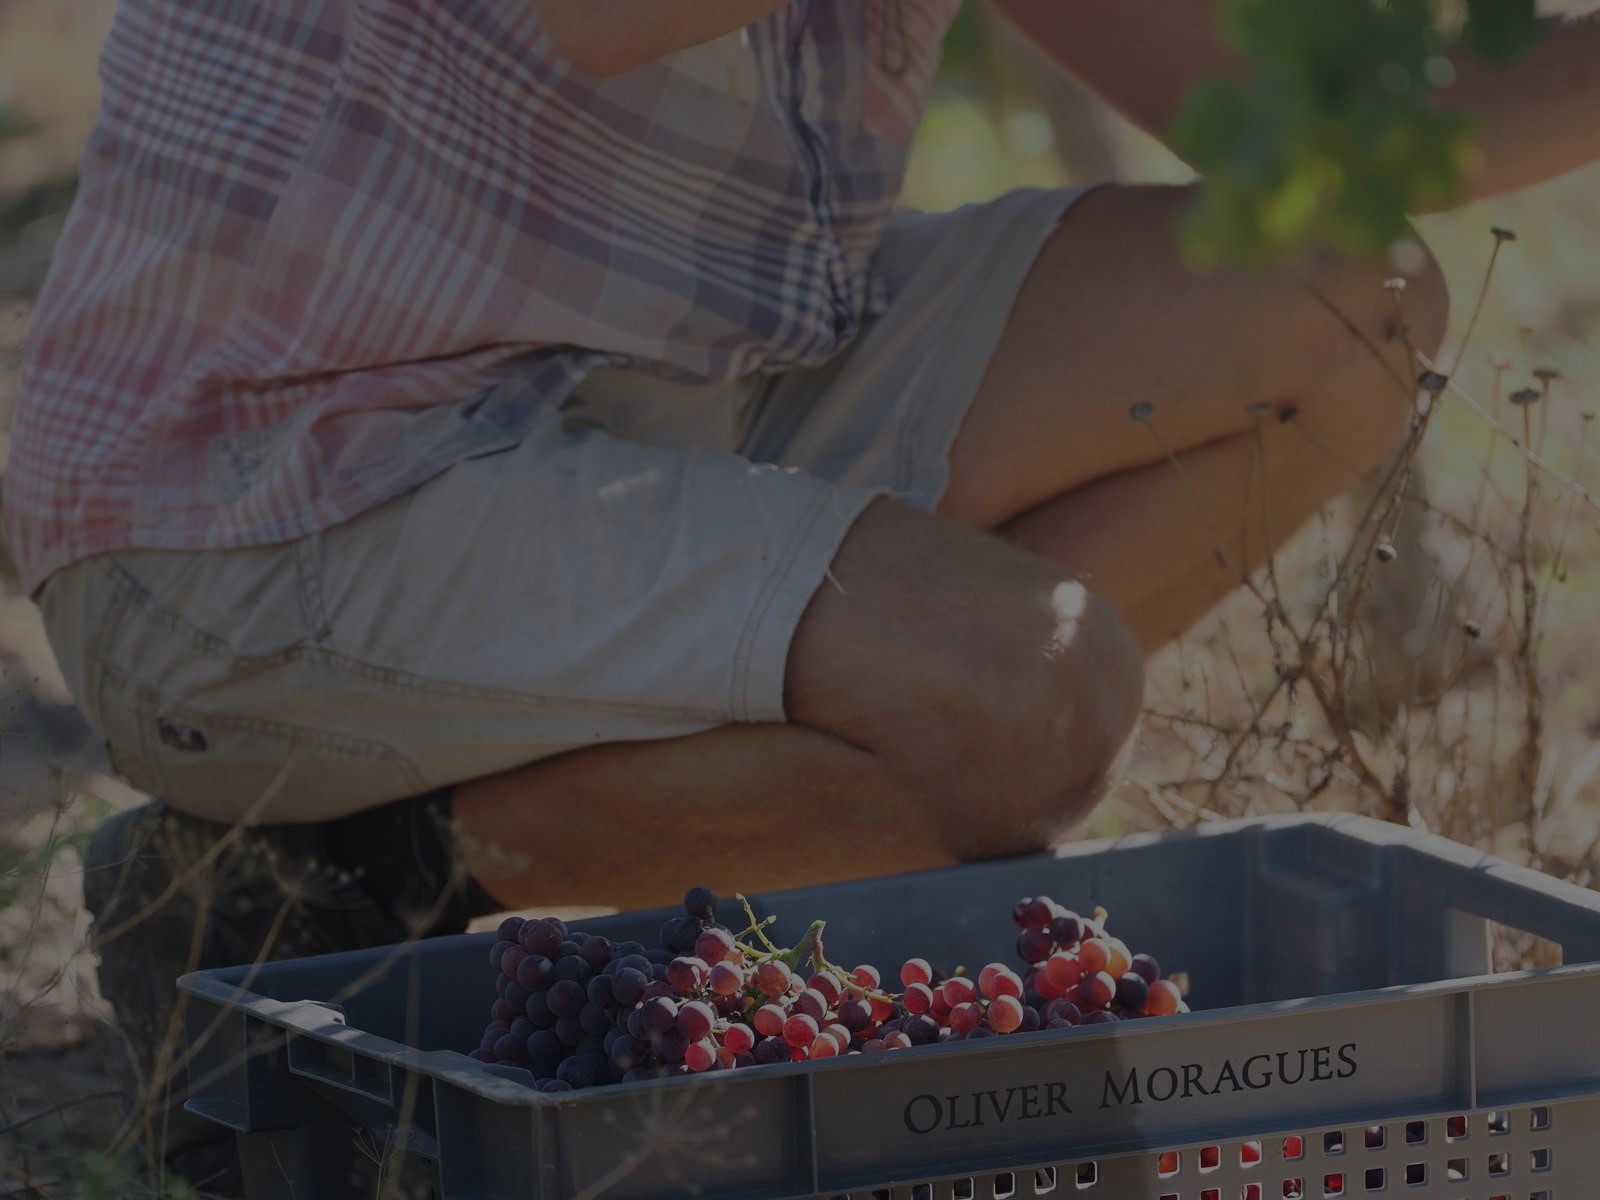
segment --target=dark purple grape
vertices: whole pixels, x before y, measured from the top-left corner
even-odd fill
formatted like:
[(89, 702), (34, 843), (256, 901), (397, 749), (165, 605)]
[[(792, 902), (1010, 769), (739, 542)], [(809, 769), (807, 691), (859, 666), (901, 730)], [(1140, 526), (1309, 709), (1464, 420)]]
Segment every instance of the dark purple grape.
[(551, 955), (552, 959), (558, 960), (563, 957), (574, 955), (581, 955), (583, 943), (569, 934), (562, 941), (555, 954)]
[(910, 1039), (913, 1045), (926, 1045), (936, 1041), (940, 1030), (939, 1023), (927, 1014), (914, 1014), (906, 1018), (901, 1026), (902, 1030)]
[(792, 1057), (791, 1049), (781, 1036), (763, 1038), (755, 1044), (752, 1053), (757, 1064), (771, 1064), (791, 1061)]
[(498, 972), (503, 970), (503, 960), (505, 952), (517, 943), (502, 939), (494, 943), (490, 951), (489, 960), (494, 970)]
[(860, 997), (850, 996), (840, 1002), (837, 1009), (838, 1022), (853, 1033), (868, 1028), (872, 1023), (872, 1015), (870, 1003)]
[(967, 1032), (965, 1040), (973, 1040), (982, 1038), (1000, 1036), (986, 1025), (980, 1025)]
[(524, 1016), (518, 1018), (512, 1023), (507, 1032), (525, 1039), (534, 1032), (534, 1025)]
[(620, 1082), (629, 1083), (656, 1079), (656, 1071), (648, 1066), (640, 1065), (626, 1070)]
[(528, 1019), (537, 1027), (546, 1028), (553, 1024), (558, 1017), (550, 1010), (545, 992), (537, 992), (529, 995), (528, 999), (524, 1007), (524, 1012)]
[(540, 1093), (553, 1093), (566, 1092), (574, 1090), (572, 1085), (558, 1077), (542, 1082), (539, 1086)]
[(469, 1052), (468, 1057), (478, 1062), (488, 1064), (492, 1064), (496, 1061), (491, 1051), (487, 1051), (481, 1048), (477, 1048)]
[(649, 1045), (625, 1034), (609, 1046), (609, 1056), (613, 1064), (624, 1071), (629, 1070), (646, 1062), (649, 1054)]
[(520, 943), (528, 952), (552, 959), (559, 951), (560, 946), (565, 937), (565, 932), (546, 918), (527, 922), (522, 928), (520, 936)]
[(497, 999), (491, 1009), (491, 1016), (493, 1020), (504, 1022), (508, 1027), (518, 1014), (512, 1009), (503, 997)]
[(576, 1044), (575, 1053), (592, 1055), (605, 1058), (604, 1038), (600, 1036), (587, 1034)]
[(556, 980), (569, 980), (584, 984), (593, 972), (586, 961), (580, 954), (570, 954), (557, 959), (554, 964), (554, 972)]
[(568, 1054), (568, 1047), (550, 1030), (537, 1030), (526, 1039), (526, 1054), (529, 1062), (537, 1066), (554, 1068)]
[(1052, 940), (1064, 948), (1077, 944), (1082, 939), (1082, 923), (1079, 914), (1069, 911), (1062, 915), (1053, 918), (1050, 924), (1049, 931)]
[(666, 982), (668, 978), (668, 964), (653, 963), (651, 972), (652, 980), (656, 982)]
[(792, 1011), (811, 1017), (820, 1026), (826, 1023), (824, 1019), (828, 1011), (828, 1005), (824, 996), (816, 990), (808, 987), (799, 994), (792, 1006)]
[(694, 886), (687, 891), (683, 900), (683, 906), (688, 916), (707, 923), (714, 920), (715, 912), (719, 899), (715, 892), (703, 886)]
[(509, 979), (502, 973), (495, 976), (496, 995), (503, 997), (507, 986), (513, 981)]
[(519, 944), (509, 943), (501, 958), (501, 973), (509, 979), (515, 980), (519, 964), (527, 956), (527, 952)]
[(508, 984), (502, 999), (515, 1013), (524, 1012), (527, 1000), (531, 993), (519, 984), (513, 982)]
[(1047, 1024), (1060, 1020), (1072, 1025), (1080, 1024), (1082, 1019), (1081, 1013), (1077, 1006), (1063, 997), (1048, 1001), (1042, 1014)]
[(1022, 1012), (1021, 1023), (1015, 1032), (1032, 1032), (1038, 1030), (1042, 1024), (1040, 1014), (1037, 1008), (1024, 1005)]
[(1132, 1010), (1142, 1009), (1149, 995), (1149, 984), (1140, 974), (1130, 970), (1118, 980), (1116, 990), (1116, 1000), (1122, 1007)]
[(524, 1065), (528, 1062), (526, 1043), (524, 1039), (520, 1039), (509, 1033), (503, 1035), (496, 1043), (493, 1050), (496, 1060), (506, 1060), (518, 1065)]
[(586, 1035), (602, 1036), (608, 1029), (613, 1027), (613, 1022), (606, 1009), (591, 1002), (584, 1005), (577, 1016)]
[(1141, 977), (1148, 984), (1153, 984), (1161, 979), (1161, 970), (1158, 961), (1150, 955), (1142, 953), (1133, 956), (1130, 965), (1130, 970)]
[(525, 991), (532, 993), (545, 990), (555, 981), (554, 964), (549, 958), (538, 954), (529, 954), (518, 964), (516, 981)]
[(685, 916), (671, 918), (662, 926), (661, 939), (664, 948), (676, 954), (686, 955), (692, 954), (694, 945), (703, 929), (702, 923), (696, 918)]
[(661, 948), (654, 948), (646, 951), (646, 956), (652, 964), (664, 965), (670, 961), (676, 955), (672, 952)]
[(1056, 915), (1056, 907), (1053, 901), (1045, 896), (1021, 899), (1013, 908), (1012, 918), (1020, 928), (1046, 930)]
[(629, 940), (614, 944), (613, 954), (614, 958), (624, 958), (632, 956), (644, 956), (647, 952), (644, 944), (635, 940)]
[(609, 940), (601, 936), (593, 936), (583, 944), (581, 954), (592, 971), (599, 972), (612, 957), (613, 946)]
[(602, 1041), (602, 1050), (608, 1054), (614, 1042), (623, 1037), (628, 1036), (625, 1030), (619, 1026), (614, 1025), (604, 1035)]
[(584, 931), (569, 931), (566, 936), (568, 940), (570, 940), (580, 946), (588, 941), (592, 935)]
[(1120, 1018), (1115, 1014), (1106, 1010), (1092, 1010), (1083, 1016), (1081, 1023), (1086, 1026), (1099, 1024), (1119, 1022)]
[(603, 975), (595, 975), (588, 980), (586, 990), (589, 1001), (603, 1008), (615, 1007), (619, 1002), (614, 993), (613, 979)]
[(647, 976), (651, 975), (653, 964), (652, 960), (647, 956), (642, 954), (628, 954), (626, 955), (614, 955), (613, 960), (617, 970), (631, 969)]
[(1044, 961), (1051, 953), (1055, 945), (1049, 932), (1043, 929), (1029, 927), (1020, 931), (1017, 940), (1017, 951), (1020, 958), (1027, 963), (1034, 964)]
[(496, 929), (497, 938), (502, 941), (513, 942), (518, 941), (520, 932), (525, 923), (525, 919), (518, 916), (506, 916)]
[(557, 1070), (557, 1080), (577, 1089), (591, 1087), (598, 1083), (599, 1079), (592, 1065), (586, 1056), (582, 1057), (575, 1056), (562, 1061)]
[(486, 1029), (481, 1039), (479, 1048), (487, 1052), (492, 1052), (502, 1037), (507, 1035), (508, 1030), (496, 1023)]
[(756, 1065), (756, 1060), (752, 1052), (743, 1052), (735, 1055), (735, 1066), (739, 1068), (746, 1068)]
[(611, 980), (611, 988), (615, 1001), (626, 1008), (630, 1008), (642, 999), (644, 991), (649, 981), (643, 973), (630, 967), (622, 967)]
[(562, 979), (553, 984), (545, 993), (550, 1010), (558, 1017), (575, 1017), (582, 1008), (587, 999), (584, 986), (572, 980)]
[(644, 1002), (640, 1011), (644, 1026), (650, 1033), (663, 1034), (675, 1027), (678, 1009), (677, 1003), (671, 997), (655, 997)]
[(586, 1035), (581, 1023), (576, 1016), (561, 1018), (557, 1021), (553, 1031), (564, 1044), (571, 1047), (576, 1047)]
[(642, 1009), (634, 1008), (626, 1017), (625, 1026), (629, 1034), (638, 1040), (647, 1040), (650, 1032), (644, 1022)]
[(682, 1063), (689, 1041), (674, 1027), (653, 1037), (652, 1044), (657, 1054), (667, 1063), (672, 1064)]
[(654, 980), (647, 984), (643, 994), (643, 1000), (647, 1001), (660, 997), (676, 999), (676, 993), (669, 983), (658, 980)]

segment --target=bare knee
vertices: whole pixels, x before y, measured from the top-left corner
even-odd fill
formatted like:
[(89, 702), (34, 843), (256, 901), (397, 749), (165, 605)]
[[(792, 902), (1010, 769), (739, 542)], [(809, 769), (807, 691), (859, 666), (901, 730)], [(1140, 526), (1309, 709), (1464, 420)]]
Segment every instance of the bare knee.
[(989, 668), (976, 673), (966, 697), (943, 705), (945, 727), (929, 732), (940, 748), (927, 763), (938, 772), (947, 846), (958, 859), (978, 859), (1040, 850), (1057, 842), (1084, 819), (1104, 795), (1126, 760), (1143, 704), (1144, 658), (1135, 635), (1105, 601), (1076, 582), (1061, 581), (1050, 591), (1056, 627), (1045, 641), (1010, 635), (1018, 630), (992, 630), (983, 650)]

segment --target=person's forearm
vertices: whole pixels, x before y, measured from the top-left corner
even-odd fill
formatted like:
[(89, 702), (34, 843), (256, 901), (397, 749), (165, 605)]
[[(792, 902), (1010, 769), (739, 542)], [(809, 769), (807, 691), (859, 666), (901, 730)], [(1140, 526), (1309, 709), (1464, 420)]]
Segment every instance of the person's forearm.
[(557, 49), (576, 67), (599, 76), (613, 76), (677, 51), (705, 43), (760, 19), (783, 5), (788, 0), (535, 0), (536, 8)]
[(1600, 158), (1600, 11), (1583, 15), (1542, 21), (1540, 41), (1529, 51), (1506, 68), (1489, 67), (1466, 52), (1455, 54), (1456, 83), (1437, 93), (1441, 106), (1473, 115), (1480, 127), (1481, 168), (1467, 183), (1466, 192), (1457, 203), (1468, 203), (1543, 182)]

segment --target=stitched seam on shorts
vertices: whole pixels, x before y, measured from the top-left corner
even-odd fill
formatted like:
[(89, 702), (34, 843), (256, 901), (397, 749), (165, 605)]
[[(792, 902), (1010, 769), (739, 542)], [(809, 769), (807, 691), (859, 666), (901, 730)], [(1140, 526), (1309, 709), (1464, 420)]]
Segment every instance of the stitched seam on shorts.
[(556, 696), (472, 686), (427, 678), (370, 663), (318, 646), (293, 646), (268, 655), (239, 655), (222, 639), (206, 633), (155, 601), (153, 596), (124, 565), (115, 564), (131, 594), (130, 604), (137, 604), (144, 616), (187, 641), (193, 650), (247, 669), (257, 670), (294, 663), (320, 668), (360, 678), (398, 692), (431, 694), (456, 698), (498, 701), (531, 709), (553, 709), (565, 712), (697, 721), (719, 725), (727, 720), (727, 714), (708, 710)]
[(816, 525), (833, 496), (832, 488), (820, 488), (810, 504), (796, 523), (763, 587), (742, 630), (735, 658), (729, 693), (730, 710), (740, 720), (748, 720), (750, 708), (750, 681), (748, 677), (755, 646), (767, 613), (787, 582), (801, 548), (807, 543), (811, 529)]
[(246, 717), (214, 711), (201, 706), (178, 701), (119, 667), (107, 663), (107, 673), (154, 700), (151, 711), (194, 720), (197, 725), (241, 733), (271, 736), (289, 743), (354, 758), (382, 761), (398, 767), (421, 788), (427, 785), (415, 762), (387, 744), (346, 734), (257, 717)]

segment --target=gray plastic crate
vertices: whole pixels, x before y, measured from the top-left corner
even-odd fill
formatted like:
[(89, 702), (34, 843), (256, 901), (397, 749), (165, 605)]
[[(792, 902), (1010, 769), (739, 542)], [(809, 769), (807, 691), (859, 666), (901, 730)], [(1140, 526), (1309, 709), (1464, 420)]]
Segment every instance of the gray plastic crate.
[[(476, 1046), (494, 992), (487, 934), (185, 976), (195, 1111), (238, 1131), (253, 1198), (375, 1196), (380, 1178), (406, 1197), (566, 1200), (669, 1198), (916, 1200), (1052, 1196), (1068, 1200), (1314, 1200), (1382, 1195), (1434, 1200), (1577, 1200), (1600, 1188), (1600, 896), (1442, 840), (1351, 816), (1316, 816), (1237, 822), (1073, 846), (1045, 855), (771, 895), (754, 901), (794, 937), (821, 916), (830, 959), (893, 966), (911, 952), (969, 965), (1013, 957), (1009, 909), (1017, 896), (1043, 893), (1079, 910), (1105, 904), (1113, 932), (1190, 976), (1194, 1014), (544, 1096), (521, 1071), (483, 1067), (456, 1051)], [(1491, 921), (1561, 945), (1563, 967), (1491, 976)], [(584, 929), (653, 944), (664, 910), (582, 922)]]

